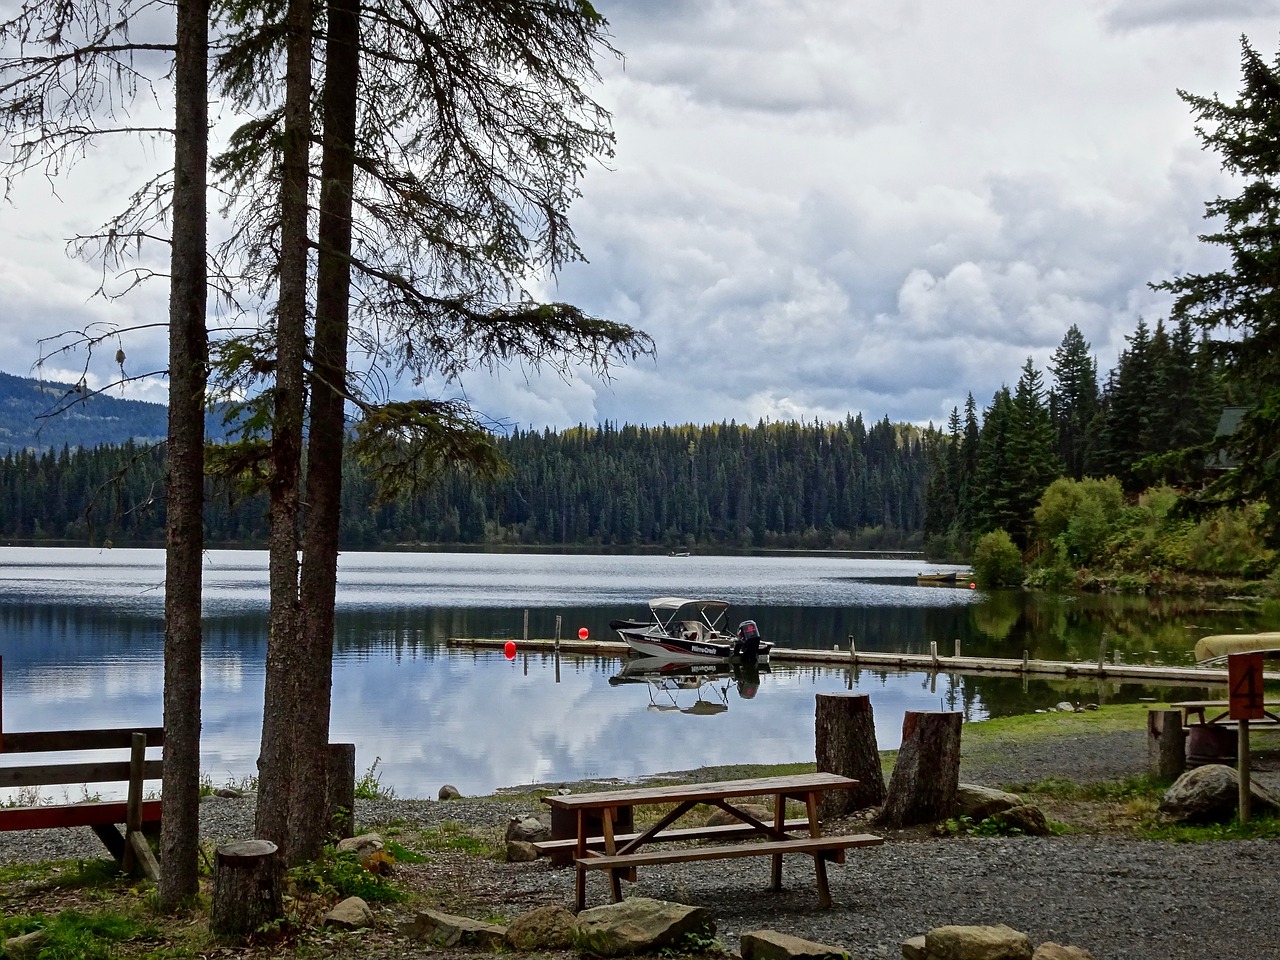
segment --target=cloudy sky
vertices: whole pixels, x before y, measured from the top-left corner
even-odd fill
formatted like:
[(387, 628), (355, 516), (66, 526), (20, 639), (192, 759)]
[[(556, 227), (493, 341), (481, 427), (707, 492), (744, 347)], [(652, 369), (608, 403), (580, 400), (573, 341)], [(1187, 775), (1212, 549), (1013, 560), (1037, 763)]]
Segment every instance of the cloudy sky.
[[(599, 97), (613, 112), (618, 145), (612, 168), (590, 173), (572, 218), (589, 263), (568, 269), (540, 292), (648, 331), (658, 354), (616, 371), (613, 379), (541, 377), (517, 370), (427, 388), (442, 397), (465, 394), (488, 416), (529, 427), (609, 420), (636, 423), (838, 419), (850, 414), (941, 425), (970, 392), (982, 408), (1030, 356), (1042, 371), (1071, 323), (1080, 326), (1105, 374), (1141, 316), (1154, 323), (1168, 307), (1147, 283), (1219, 265), (1221, 254), (1199, 243), (1204, 201), (1233, 190), (1213, 155), (1202, 153), (1178, 88), (1233, 100), (1240, 85), (1240, 36), (1271, 60), (1280, 45), (1280, 0), (861, 0), (598, 0), (624, 60), (604, 63)], [(103, 158), (81, 168), (55, 199), (42, 181), (24, 182), (0, 211), (0, 370), (30, 376), (40, 337), (92, 321), (150, 323), (167, 315), (162, 284), (114, 304), (90, 299), (101, 270), (65, 258), (63, 238), (96, 226), (95, 204), (135, 185), (139, 160), (116, 166)], [(152, 332), (125, 343), (131, 373), (164, 367), (164, 340)], [(112, 374), (106, 362), (94, 364), (98, 378)]]

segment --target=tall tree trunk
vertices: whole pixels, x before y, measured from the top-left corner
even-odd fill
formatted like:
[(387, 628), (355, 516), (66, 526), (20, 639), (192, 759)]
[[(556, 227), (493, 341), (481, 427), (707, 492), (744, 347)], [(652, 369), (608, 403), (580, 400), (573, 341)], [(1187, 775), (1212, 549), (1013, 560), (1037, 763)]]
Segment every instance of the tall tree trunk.
[(298, 564), (299, 481), (305, 404), (304, 371), (307, 321), (308, 209), (312, 0), (289, 0), (282, 170), (279, 295), (276, 316), (276, 367), (269, 489), (269, 572), (270, 610), (257, 812), (257, 836), (276, 842), (285, 863), (295, 863), (288, 838), (288, 815), (294, 791), (315, 789), (297, 778), (293, 764), (297, 757), (298, 673), (306, 668), (299, 627)]
[[(346, 372), (351, 273), (352, 205), (359, 69), (359, 0), (330, 0), (323, 100), (324, 117), (316, 312), (311, 380), (306, 503), (301, 584), (303, 656), (306, 668), (299, 670), (298, 774), (302, 783), (325, 783), (332, 683), (332, 657), (345, 420)], [(319, 857), (328, 828), (326, 791), (310, 790), (297, 793), (290, 811), (291, 860)]]
[(208, 354), (206, 319), (206, 245), (208, 0), (176, 0), (175, 145), (170, 305), (168, 445), (166, 465), (166, 560), (164, 670), (164, 748), (161, 844), (161, 908), (170, 911), (198, 893), (198, 826), (200, 761), (201, 693), (204, 420)]

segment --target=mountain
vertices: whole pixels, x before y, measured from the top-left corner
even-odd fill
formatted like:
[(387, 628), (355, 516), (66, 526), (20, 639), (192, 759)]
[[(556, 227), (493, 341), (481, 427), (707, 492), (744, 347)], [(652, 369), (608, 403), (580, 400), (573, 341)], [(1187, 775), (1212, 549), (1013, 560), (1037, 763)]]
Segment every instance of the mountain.
[(167, 407), (162, 404), (121, 398), (102, 393), (78, 399), (76, 385), (18, 377), (0, 371), (0, 455), (12, 449), (59, 450), (65, 446), (91, 449), (102, 444), (121, 444), (131, 439), (145, 443), (163, 440), (167, 435)]

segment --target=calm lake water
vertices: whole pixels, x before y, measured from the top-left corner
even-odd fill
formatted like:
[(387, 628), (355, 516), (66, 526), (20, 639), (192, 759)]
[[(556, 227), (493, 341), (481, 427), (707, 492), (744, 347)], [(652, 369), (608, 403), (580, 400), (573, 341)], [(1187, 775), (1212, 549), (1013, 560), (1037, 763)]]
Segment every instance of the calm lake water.
[[(1047, 707), (1063, 699), (1098, 702), (1200, 693), (1095, 682), (1064, 684), (986, 677), (885, 673), (775, 663), (757, 677), (727, 675), (652, 682), (620, 679), (622, 659), (592, 656), (538, 654), (449, 648), (449, 637), (521, 637), (527, 610), (531, 637), (553, 637), (558, 615), (567, 639), (584, 626), (594, 638), (610, 638), (609, 620), (643, 614), (650, 596), (711, 596), (732, 602), (731, 623), (750, 618), (781, 647), (844, 648), (853, 635), (859, 649), (927, 652), (931, 641), (951, 653), (958, 638), (965, 654), (1093, 659), (1105, 633), (1109, 658), (1162, 663), (1191, 662), (1191, 646), (1203, 634), (1262, 629), (1271, 612), (1233, 603), (1208, 608), (1185, 601), (1071, 597), (918, 586), (914, 576), (927, 567), (916, 561), (797, 555), (688, 557), (569, 554), (563, 553), (344, 553), (340, 564), (331, 739), (355, 744), (361, 773), (376, 761), (381, 783), (401, 796), (432, 796), (446, 782), (471, 795), (510, 785), (641, 775), (704, 765), (812, 761), (815, 693), (851, 690), (871, 695), (881, 747), (896, 747), (905, 710), (958, 709), (971, 720)], [(163, 557), (161, 550), (0, 547), (0, 655), (3, 659), (3, 724), (7, 731), (162, 723)], [(254, 775), (260, 733), (267, 601), (266, 554), (258, 551), (209, 551), (205, 564), (202, 769), (218, 784)]]

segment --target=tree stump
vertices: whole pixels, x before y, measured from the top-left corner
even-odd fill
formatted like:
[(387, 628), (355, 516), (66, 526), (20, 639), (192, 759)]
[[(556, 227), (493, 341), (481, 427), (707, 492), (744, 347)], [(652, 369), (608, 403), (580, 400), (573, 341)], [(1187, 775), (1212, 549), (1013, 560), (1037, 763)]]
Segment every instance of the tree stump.
[(1183, 728), (1183, 717), (1181, 709), (1166, 710), (1149, 710), (1148, 715), (1148, 761), (1149, 773), (1158, 779), (1168, 781), (1176, 780), (1186, 769), (1186, 734)]
[(843, 815), (853, 811), (883, 804), (885, 797), (885, 786), (877, 742), (870, 697), (865, 694), (832, 693), (817, 695), (815, 731), (816, 767), (819, 772), (829, 772), (859, 780), (858, 787), (848, 790), (833, 790), (824, 794), (819, 805), (819, 815), (824, 819)]
[(904, 716), (902, 744), (892, 774), (885, 803), (876, 822), (881, 827), (896, 828), (946, 819), (954, 814), (959, 777), (962, 714), (958, 712), (930, 711), (908, 711)]
[(327, 808), (329, 819), (329, 834), (336, 839), (345, 839), (354, 836), (355, 771), (356, 749), (354, 743), (329, 743), (328, 747), (327, 768)]
[(214, 937), (224, 941), (240, 941), (269, 922), (279, 919), (282, 915), (281, 873), (276, 844), (271, 841), (256, 839), (225, 844), (216, 848), (214, 886), (210, 918), (210, 930)]

